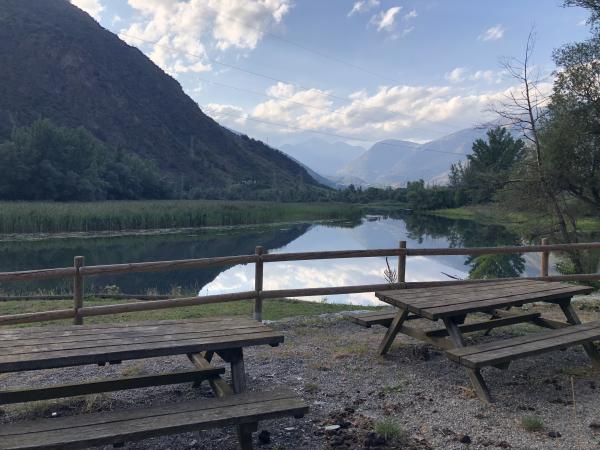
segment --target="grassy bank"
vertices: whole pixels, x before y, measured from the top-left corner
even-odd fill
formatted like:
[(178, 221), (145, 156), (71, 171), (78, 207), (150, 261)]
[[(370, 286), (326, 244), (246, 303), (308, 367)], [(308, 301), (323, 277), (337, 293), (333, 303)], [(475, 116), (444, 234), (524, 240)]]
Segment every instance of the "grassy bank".
[[(510, 211), (492, 204), (490, 205), (480, 205), (431, 211), (429, 214), (452, 219), (462, 219), (475, 221), (484, 224), (497, 225), (501, 225), (514, 232), (522, 236), (533, 235), (538, 236), (548, 234), (551, 232), (553, 225), (552, 218), (541, 218), (538, 216), (521, 212)], [(591, 233), (596, 232), (600, 232), (600, 217), (584, 217), (577, 220), (578, 229), (582, 232)]]
[(191, 200), (166, 200), (162, 201), (121, 201), (77, 203), (29, 202), (0, 202), (0, 234), (33, 233), (91, 232), (102, 231), (117, 232), (127, 230), (139, 230), (261, 224), (267, 223), (318, 220), (357, 219), (361, 214), (360, 207), (347, 204), (331, 203), (290, 203)]
[[(238, 301), (224, 303), (129, 313), (85, 318), (85, 323), (112, 323), (132, 321), (159, 320), (177, 320), (204, 317), (223, 316), (242, 316), (251, 317), (253, 313), (253, 301)], [(307, 316), (345, 311), (372, 309), (375, 310), (379, 307), (371, 307), (342, 304), (312, 302), (289, 299), (268, 299), (263, 301), (263, 320), (278, 320), (284, 318), (298, 316)], [(25, 300), (0, 302), (1, 315), (6, 315), (72, 308), (72, 300), (39, 300), (33, 301)], [(132, 301), (122, 301), (107, 299), (98, 300), (86, 299), (85, 306), (94, 306), (125, 303)], [(69, 320), (63, 320), (45, 323), (41, 325), (67, 325), (73, 322)], [(41, 324), (23, 324), (22, 326), (33, 326)]]

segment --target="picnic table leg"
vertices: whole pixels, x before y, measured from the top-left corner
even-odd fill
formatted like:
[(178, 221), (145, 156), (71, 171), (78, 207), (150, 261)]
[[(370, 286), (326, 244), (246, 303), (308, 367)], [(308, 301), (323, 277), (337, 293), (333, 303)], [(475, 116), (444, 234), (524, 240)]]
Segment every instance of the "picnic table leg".
[(396, 314), (392, 322), (388, 328), (386, 333), (383, 339), (380, 344), (378, 351), (379, 355), (383, 355), (387, 353), (400, 329), (403, 323), (406, 319), (409, 313), (407, 309), (400, 309)]
[[(493, 399), (479, 369), (464, 368), (466, 369), (473, 386), (481, 401), (488, 403), (492, 403)], [(449, 335), (451, 339), (457, 347), (465, 347), (464, 339), (455, 321), (451, 318), (444, 318), (443, 320)]]
[[(235, 394), (241, 393), (246, 391), (246, 378), (243, 354), (243, 350), (241, 348), (228, 351), (226, 355), (226, 360), (230, 363), (231, 367), (232, 387)], [(237, 426), (237, 431), (240, 447), (243, 450), (252, 450), (252, 433), (257, 431), (258, 425), (257, 423), (251, 423)]]
[[(570, 298), (567, 302), (559, 304), (566, 318), (567, 322), (573, 325), (578, 325), (582, 323), (578, 316), (576, 312), (571, 304)], [(598, 350), (592, 342), (588, 342), (590, 343), (583, 344), (583, 346), (594, 367), (600, 368), (600, 354)]]

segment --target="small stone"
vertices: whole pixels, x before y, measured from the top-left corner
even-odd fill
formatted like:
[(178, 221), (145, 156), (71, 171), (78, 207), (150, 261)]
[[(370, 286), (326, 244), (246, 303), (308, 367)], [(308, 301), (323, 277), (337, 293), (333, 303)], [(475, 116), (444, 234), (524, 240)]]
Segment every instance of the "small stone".
[(556, 431), (549, 431), (548, 434), (549, 437), (554, 438), (560, 438), (562, 436), (560, 432)]
[(58, 413), (56, 412), (52, 412), (51, 415), (51, 417), (57, 417)]
[(342, 421), (338, 423), (340, 427), (344, 429), (349, 428), (352, 424), (351, 422), (347, 421)]
[(508, 442), (504, 441), (500, 441), (497, 445), (497, 447), (504, 448), (512, 448), (512, 447)]
[(261, 430), (259, 434), (258, 435), (258, 440), (260, 444), (268, 444), (272, 441), (271, 440), (270, 432), (266, 430)]
[(333, 431), (337, 430), (341, 428), (340, 425), (327, 425), (329, 426), (325, 426), (324, 429), (326, 431)]
[(198, 448), (199, 446), (199, 444), (197, 440), (192, 440), (189, 445), (189, 448)]
[(472, 441), (469, 435), (465, 434), (459, 434), (457, 438), (460, 443), (469, 444), (472, 442)]
[(594, 430), (600, 430), (600, 422), (591, 422), (588, 427)]
[(285, 427), (284, 429), (285, 431), (290, 432), (296, 430), (296, 428), (294, 427)]
[(377, 446), (382, 446), (386, 444), (386, 439), (382, 436), (376, 436), (378, 437), (374, 440), (374, 444)]

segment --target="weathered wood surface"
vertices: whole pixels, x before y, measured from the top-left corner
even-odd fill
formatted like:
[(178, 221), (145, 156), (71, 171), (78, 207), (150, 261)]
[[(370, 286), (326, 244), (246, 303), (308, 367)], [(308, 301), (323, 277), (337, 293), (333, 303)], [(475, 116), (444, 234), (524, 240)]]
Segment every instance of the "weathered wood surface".
[(208, 350), (212, 351), (266, 344), (277, 345), (283, 341), (283, 334), (275, 331), (253, 320), (244, 318), (215, 318), (208, 320), (198, 320), (151, 322), (135, 325), (126, 324), (114, 325), (86, 325), (49, 329), (16, 329), (0, 331), (0, 372), (9, 372), (101, 363), (109, 361), (136, 359), (181, 354), (197, 353)]
[(83, 383), (56, 385), (38, 388), (31, 388), (15, 389), (0, 391), (0, 404), (7, 404), (43, 400), (76, 396), (138, 388), (203, 381), (215, 379), (224, 373), (225, 369), (211, 366), (203, 369), (168, 373), (108, 379), (96, 380)]
[(449, 358), (467, 367), (477, 368), (496, 364), (545, 352), (600, 340), (600, 321), (550, 330), (542, 332), (484, 344), (453, 349), (446, 352)]
[(530, 280), (514, 280), (476, 285), (462, 285), (442, 287), (427, 288), (416, 290), (401, 290), (376, 293), (377, 297), (383, 301), (431, 320), (437, 320), (441, 318), (462, 315), (472, 312), (481, 311), (510, 306), (516, 306), (537, 301), (558, 301), (567, 300), (574, 295), (583, 294), (589, 294), (593, 289), (589, 287), (566, 285), (561, 283)]
[(0, 426), (0, 449), (76, 449), (124, 442), (141, 440), (152, 437), (231, 425), (249, 423), (286, 416), (300, 416), (308, 412), (308, 407), (292, 391), (282, 390), (273, 392), (247, 393), (199, 401), (197, 400), (146, 408), (41, 420)]

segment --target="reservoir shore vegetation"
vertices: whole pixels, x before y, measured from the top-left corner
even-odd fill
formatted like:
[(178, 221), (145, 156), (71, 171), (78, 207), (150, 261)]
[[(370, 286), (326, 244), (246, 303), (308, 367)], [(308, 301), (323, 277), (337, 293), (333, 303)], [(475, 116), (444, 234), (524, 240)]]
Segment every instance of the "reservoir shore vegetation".
[(144, 201), (68, 202), (0, 202), (0, 234), (62, 233), (77, 232), (120, 232), (132, 230), (149, 230), (230, 226), (239, 225), (252, 225), (285, 222), (357, 219), (361, 217), (361, 209), (358, 205), (339, 203), (292, 203), (210, 200), (148, 200)]

